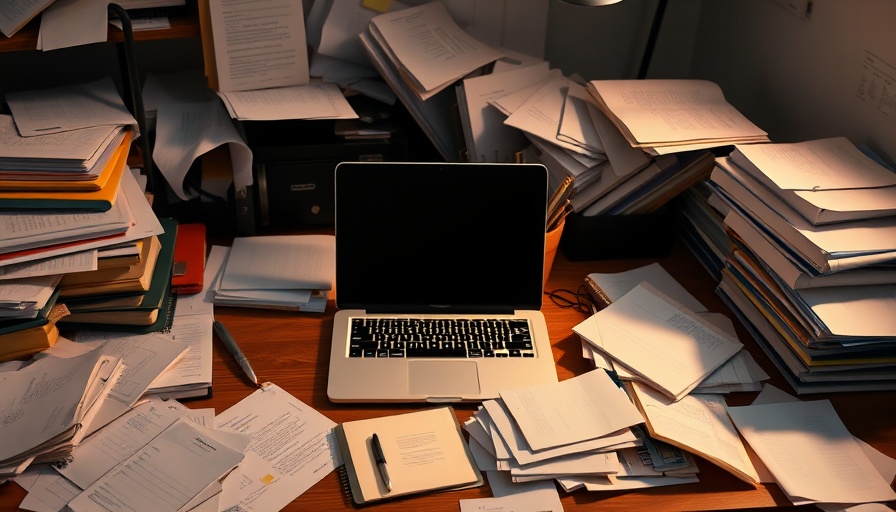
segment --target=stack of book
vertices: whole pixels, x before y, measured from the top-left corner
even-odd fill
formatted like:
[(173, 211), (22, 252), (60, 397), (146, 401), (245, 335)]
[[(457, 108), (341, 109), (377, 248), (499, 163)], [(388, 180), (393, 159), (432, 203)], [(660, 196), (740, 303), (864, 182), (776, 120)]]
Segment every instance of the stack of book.
[(175, 298), (171, 292), (171, 287), (174, 259), (174, 248), (178, 226), (174, 219), (159, 219), (164, 232), (134, 241), (140, 252), (135, 256), (129, 256), (103, 263), (98, 270), (68, 274), (63, 277), (60, 286), (60, 301), (66, 305), (71, 313), (61, 321), (63, 326), (80, 329), (111, 329), (132, 332), (148, 332), (168, 329)]
[[(3, 314), (3, 333), (19, 336), (29, 333), (34, 351), (52, 346), (58, 336), (57, 326), (95, 320), (80, 314), (102, 311), (108, 324), (149, 326), (148, 317), (137, 320), (129, 315), (137, 308), (149, 308), (149, 303), (143, 300), (150, 289), (155, 274), (161, 283), (166, 272), (170, 282), (170, 263), (160, 256), (167, 254), (158, 237), (174, 227), (163, 227), (151, 208), (137, 174), (128, 167), (127, 160), (135, 133), (128, 123), (129, 113), (112, 99), (105, 101), (108, 94), (118, 96), (114, 89), (101, 82), (54, 92), (71, 101), (72, 111), (90, 111), (95, 102), (113, 111), (113, 119), (73, 119), (62, 116), (53, 120), (56, 128), (42, 128), (48, 121), (31, 113), (52, 107), (56, 97), (42, 91), (19, 93), (9, 101), (14, 116), (0, 115), (0, 222), (6, 235), (0, 245), (0, 295), (27, 314), (18, 319)], [(23, 296), (27, 284), (42, 282), (42, 301)], [(25, 346), (13, 352), (22, 356)], [(7, 356), (14, 351), (0, 350)], [(161, 306), (156, 306), (155, 318)]]
[(896, 305), (896, 174), (868, 156), (843, 137), (786, 144), (737, 145), (729, 157), (719, 158), (709, 180), (716, 194), (727, 203), (724, 225), (732, 241), (732, 249), (725, 261), (719, 286), (720, 295), (725, 298), (798, 393), (888, 389), (896, 389), (896, 327), (891, 312)]

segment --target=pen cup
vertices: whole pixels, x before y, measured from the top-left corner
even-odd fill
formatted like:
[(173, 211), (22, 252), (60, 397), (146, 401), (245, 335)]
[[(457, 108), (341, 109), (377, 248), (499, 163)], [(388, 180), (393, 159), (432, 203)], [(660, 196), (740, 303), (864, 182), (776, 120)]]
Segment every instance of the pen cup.
[(543, 276), (545, 288), (559, 244), (565, 223), (565, 219), (563, 219), (555, 228), (550, 231), (546, 232), (545, 240), (544, 272)]

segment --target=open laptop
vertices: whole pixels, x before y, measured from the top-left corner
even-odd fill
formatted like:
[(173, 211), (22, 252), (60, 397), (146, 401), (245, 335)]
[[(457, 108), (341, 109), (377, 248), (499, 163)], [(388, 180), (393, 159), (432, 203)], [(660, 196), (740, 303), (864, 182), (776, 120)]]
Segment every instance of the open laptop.
[[(542, 300), (546, 201), (548, 189), (547, 169), (535, 164), (414, 163), (345, 162), (335, 169), (336, 305), (328, 380), (328, 397), (335, 402), (445, 402), (478, 401), (497, 397), (502, 390), (558, 381), (544, 316), (539, 310)], [(420, 342), (420, 335), (438, 329), (444, 330), (436, 342)], [(492, 324), (511, 316), (523, 323)], [(395, 332), (383, 334), (370, 332), (385, 325)], [(428, 321), (434, 316), (437, 320), (457, 319), (454, 324)], [(486, 333), (493, 339), (478, 342)]]

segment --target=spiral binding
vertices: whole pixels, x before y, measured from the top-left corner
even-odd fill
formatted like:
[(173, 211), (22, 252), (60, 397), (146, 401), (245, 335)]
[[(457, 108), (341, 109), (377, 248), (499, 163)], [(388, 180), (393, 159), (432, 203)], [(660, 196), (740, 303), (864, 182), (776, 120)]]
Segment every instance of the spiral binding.
[(343, 464), (337, 468), (336, 472), (339, 480), (340, 485), (342, 488), (342, 493), (345, 504), (349, 505), (353, 504), (351, 487), (349, 477), (345, 465)]
[(173, 324), (174, 318), (174, 314), (176, 309), (176, 305), (178, 298), (178, 294), (175, 290), (169, 293), (169, 298), (167, 306), (165, 325), (160, 331), (161, 332), (167, 334), (171, 332)]

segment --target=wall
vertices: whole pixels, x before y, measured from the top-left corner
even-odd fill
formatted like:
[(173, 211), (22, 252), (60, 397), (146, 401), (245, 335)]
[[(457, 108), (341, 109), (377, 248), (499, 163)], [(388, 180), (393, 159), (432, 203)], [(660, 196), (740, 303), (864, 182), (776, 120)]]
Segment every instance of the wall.
[(729, 100), (769, 134), (773, 141), (789, 142), (844, 135), (857, 144), (866, 144), (891, 164), (896, 163), (896, 32), (893, 28), (896, 21), (896, 3), (891, 0), (814, 0), (810, 19), (798, 18), (771, 0), (708, 0), (703, 2), (690, 75), (715, 81), (721, 86)]
[[(648, 78), (703, 78), (719, 83), (729, 101), (770, 134), (772, 141), (789, 142), (844, 135), (857, 144), (866, 144), (891, 164), (896, 163), (896, 29), (896, 2), (889, 0), (813, 0), (811, 18), (798, 17), (780, 4), (805, 5), (806, 0), (670, 0)], [(628, 0), (606, 7), (582, 8), (551, 0), (546, 58), (566, 73), (578, 73), (586, 79), (635, 78), (656, 0)]]
[[(568, 4), (557, 0), (550, 0), (545, 58), (568, 75), (577, 74), (586, 80), (636, 78), (655, 12), (658, 6), (657, 0), (628, 0), (602, 7), (585, 7)], [(682, 78), (688, 75), (701, 4), (701, 0), (671, 0), (665, 11), (648, 78)]]

